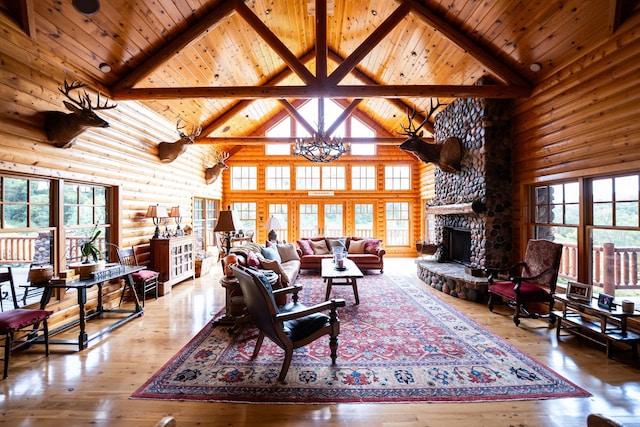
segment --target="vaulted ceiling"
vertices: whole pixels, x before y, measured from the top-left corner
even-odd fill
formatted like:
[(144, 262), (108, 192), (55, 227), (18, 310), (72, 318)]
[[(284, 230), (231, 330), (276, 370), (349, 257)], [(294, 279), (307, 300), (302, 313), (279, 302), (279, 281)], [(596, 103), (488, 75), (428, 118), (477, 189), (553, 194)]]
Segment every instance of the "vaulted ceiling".
[[(0, 4), (43, 49), (49, 49), (61, 58), (69, 80), (81, 80), (108, 94), (115, 101), (136, 100), (174, 123), (179, 119), (203, 127), (199, 142), (231, 144), (264, 143), (263, 138), (252, 138), (288, 114), (301, 121), (314, 121), (296, 114), (295, 108), (311, 97), (333, 98), (378, 130), (378, 143), (397, 143), (398, 132), (407, 121), (407, 107), (427, 112), (436, 98), (445, 103), (457, 97), (527, 98), (536, 84), (558, 72), (579, 55), (583, 46), (592, 45), (616, 29), (626, 10), (638, 6), (635, 0), (497, 1), (459, 0), (185, 0), (100, 0), (100, 11), (90, 16), (81, 15), (72, 5), (72, 0), (1, 0)], [(475, 85), (480, 76), (490, 76), (495, 84)], [(100, 64), (109, 64), (110, 72), (100, 72)], [(533, 62), (540, 66), (540, 71), (531, 71)]]

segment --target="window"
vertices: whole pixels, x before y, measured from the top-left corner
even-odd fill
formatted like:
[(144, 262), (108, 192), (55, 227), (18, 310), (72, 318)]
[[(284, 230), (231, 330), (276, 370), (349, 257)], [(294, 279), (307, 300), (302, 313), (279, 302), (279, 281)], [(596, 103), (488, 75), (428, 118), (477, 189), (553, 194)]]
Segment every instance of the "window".
[(374, 233), (374, 225), (373, 221), (374, 205), (372, 204), (355, 204), (354, 208), (355, 214), (355, 236), (360, 237), (373, 237)]
[[(265, 134), (266, 137), (291, 137), (291, 118), (287, 117), (279, 122), (274, 126), (266, 131)], [(289, 144), (283, 143), (276, 143), (272, 144), (265, 144), (265, 155), (287, 155), (291, 154), (291, 148)]]
[(273, 216), (277, 218), (284, 227), (283, 229), (279, 229), (275, 230), (278, 234), (278, 241), (288, 241), (288, 204), (269, 204), (269, 216)]
[(640, 251), (640, 218), (639, 214), (640, 196), (640, 175), (635, 174), (624, 176), (593, 179), (587, 182), (591, 189), (591, 204), (590, 215), (592, 219), (592, 225), (588, 227), (591, 246), (589, 252), (592, 258), (591, 263), (591, 277), (594, 288), (607, 294), (621, 296), (640, 295), (640, 279), (637, 264), (637, 258)]
[(351, 170), (352, 174), (351, 190), (376, 190), (376, 166), (353, 166)]
[(110, 226), (107, 214), (107, 189), (103, 187), (83, 184), (65, 183), (63, 192), (64, 202), (64, 226), (66, 230), (66, 247), (65, 258), (69, 261), (78, 261), (82, 258), (79, 243), (94, 233), (96, 228), (100, 230), (100, 234), (97, 240), (99, 250), (104, 251), (107, 246)]
[(322, 190), (345, 190), (345, 167), (341, 166), (322, 166)]
[(217, 222), (218, 206), (218, 201), (209, 199), (199, 198), (194, 198), (193, 221), (193, 226), (196, 239), (196, 251), (201, 251), (206, 252), (216, 246), (214, 231)]
[[(376, 134), (374, 130), (365, 125), (362, 121), (355, 117), (351, 117), (351, 136), (356, 137), (369, 137), (373, 138)], [(376, 145), (371, 143), (355, 143), (350, 145), (350, 154), (355, 155), (361, 155), (372, 156), (376, 154)]]
[(231, 190), (257, 190), (257, 168), (254, 166), (231, 166)]
[[(537, 239), (544, 239), (563, 244), (568, 249), (577, 253), (577, 237), (579, 218), (579, 203), (580, 187), (577, 181), (539, 186), (534, 189), (534, 198), (532, 205), (534, 210), (533, 237)], [(578, 256), (571, 257), (569, 268), (564, 273), (559, 275), (561, 282), (568, 278), (577, 279), (578, 265), (577, 266)]]
[(386, 202), (386, 241), (388, 246), (405, 246), (409, 244), (409, 203), (405, 202)]
[(255, 232), (256, 228), (257, 219), (256, 212), (256, 203), (252, 202), (234, 202), (232, 206), (232, 210), (236, 212), (241, 223), (240, 228), (243, 232), (251, 231)]
[[(606, 177), (588, 177), (573, 181), (533, 186), (532, 191), (531, 215), (532, 237), (546, 239), (563, 244), (564, 248), (559, 277), (561, 283), (568, 280), (593, 283), (595, 293), (602, 292), (619, 296), (640, 295), (640, 279), (637, 267), (637, 258), (640, 251), (640, 174)], [(580, 194), (586, 194), (585, 198), (581, 201)]]
[(296, 190), (320, 190), (320, 168), (317, 166), (296, 166)]
[(266, 190), (290, 190), (290, 166), (267, 166), (265, 171), (266, 177)]
[(410, 190), (410, 167), (405, 165), (399, 166), (385, 166), (385, 190)]

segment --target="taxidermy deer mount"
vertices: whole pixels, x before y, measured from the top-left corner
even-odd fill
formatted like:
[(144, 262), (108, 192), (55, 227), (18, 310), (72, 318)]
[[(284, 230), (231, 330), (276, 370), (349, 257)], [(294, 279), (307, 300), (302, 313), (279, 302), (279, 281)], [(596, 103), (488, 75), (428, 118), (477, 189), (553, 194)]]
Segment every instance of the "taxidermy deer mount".
[(196, 137), (200, 135), (202, 128), (200, 127), (196, 128), (194, 124), (191, 128), (191, 132), (187, 134), (183, 133), (184, 126), (180, 127), (181, 119), (178, 119), (176, 126), (176, 130), (181, 138), (174, 142), (161, 142), (158, 146), (158, 156), (163, 163), (170, 163), (186, 151), (187, 145), (193, 144)]
[(206, 184), (211, 184), (215, 182), (219, 177), (221, 175), (222, 171), (228, 169), (228, 165), (224, 163), (229, 157), (230, 153), (222, 151), (219, 151), (215, 149), (211, 149), (209, 158), (204, 162), (205, 170), (205, 180)]
[(415, 106), (411, 115), (407, 111), (408, 123), (407, 127), (401, 126), (404, 132), (399, 133), (408, 137), (399, 147), (399, 149), (410, 153), (420, 160), (426, 163), (432, 163), (438, 166), (443, 172), (454, 173), (460, 170), (460, 164), (462, 156), (462, 151), (460, 142), (458, 138), (452, 137), (448, 138), (441, 144), (430, 143), (421, 139), (424, 133), (422, 128), (437, 109), (439, 107), (443, 105), (437, 99), (435, 106), (432, 99), (430, 109), (423, 122), (419, 126), (415, 127), (413, 120), (417, 113)]
[(108, 100), (102, 105), (100, 105), (100, 93), (98, 92), (96, 106), (92, 106), (91, 99), (86, 91), (76, 99), (72, 98), (70, 92), (86, 86), (83, 82), (73, 81), (70, 85), (65, 79), (64, 88), (58, 88), (69, 100), (62, 102), (71, 113), (65, 113), (57, 111), (49, 111), (45, 113), (45, 130), (47, 137), (56, 147), (63, 148), (71, 148), (75, 143), (76, 137), (85, 130), (92, 127), (100, 127), (105, 128), (110, 126), (107, 122), (94, 113), (94, 110), (114, 109), (118, 104), (108, 105)]

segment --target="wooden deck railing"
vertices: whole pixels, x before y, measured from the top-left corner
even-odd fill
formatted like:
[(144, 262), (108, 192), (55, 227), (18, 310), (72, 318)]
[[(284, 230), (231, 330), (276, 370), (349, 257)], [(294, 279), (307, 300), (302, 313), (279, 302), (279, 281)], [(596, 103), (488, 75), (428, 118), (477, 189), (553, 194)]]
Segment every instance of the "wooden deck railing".
[[(22, 237), (16, 236), (0, 236), (0, 264), (9, 264), (13, 265), (22, 264), (32, 264), (36, 253), (41, 248), (36, 248), (36, 242), (39, 238), (35, 236)], [(80, 249), (79, 244), (85, 237), (67, 237), (66, 242), (66, 254), (65, 258), (68, 260), (80, 260), (82, 256)], [(106, 246), (104, 236), (97, 239), (99, 250), (104, 251)]]

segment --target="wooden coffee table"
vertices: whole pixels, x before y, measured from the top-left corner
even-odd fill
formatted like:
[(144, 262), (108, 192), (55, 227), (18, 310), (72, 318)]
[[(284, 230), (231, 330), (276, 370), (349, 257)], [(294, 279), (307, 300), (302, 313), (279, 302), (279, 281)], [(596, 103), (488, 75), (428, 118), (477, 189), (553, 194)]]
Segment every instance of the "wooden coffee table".
[(353, 290), (355, 298), (355, 305), (359, 304), (359, 297), (357, 287), (357, 278), (362, 278), (363, 274), (353, 261), (344, 258), (344, 270), (337, 270), (332, 258), (328, 258), (326, 259), (322, 259), (321, 270), (321, 277), (327, 281), (326, 300), (329, 300), (332, 286), (351, 286)]

